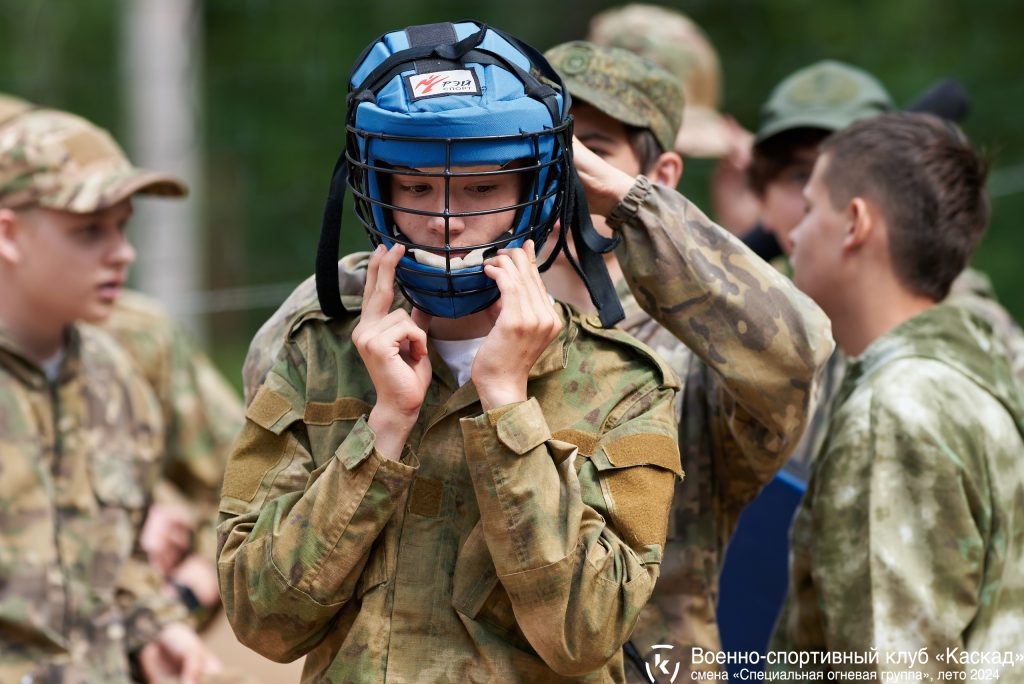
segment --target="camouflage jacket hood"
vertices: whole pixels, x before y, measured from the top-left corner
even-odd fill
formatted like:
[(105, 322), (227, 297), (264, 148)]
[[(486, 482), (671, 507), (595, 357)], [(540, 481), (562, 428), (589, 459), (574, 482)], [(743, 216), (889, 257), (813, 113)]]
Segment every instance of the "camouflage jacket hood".
[(942, 362), (955, 369), (999, 401), (1014, 419), (1020, 432), (1024, 436), (1024, 398), (1015, 380), (1004, 349), (993, 334), (991, 326), (977, 315), (961, 307), (939, 304), (903, 323), (871, 344), (859, 358), (849, 361), (849, 366), (836, 400), (838, 404), (844, 402), (863, 377), (894, 361), (909, 358), (927, 358)]

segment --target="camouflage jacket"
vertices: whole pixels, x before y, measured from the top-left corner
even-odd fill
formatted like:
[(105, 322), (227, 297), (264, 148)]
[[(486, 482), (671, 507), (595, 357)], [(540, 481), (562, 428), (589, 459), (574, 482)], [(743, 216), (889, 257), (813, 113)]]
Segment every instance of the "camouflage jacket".
[[(1024, 383), (1024, 332), (999, 302), (990, 281), (986, 275), (969, 267), (955, 279), (945, 302), (969, 310), (987, 322), (992, 328), (996, 337), (1005, 349), (1013, 372), (1019, 382)], [(828, 430), (829, 420), (829, 409), (840, 386), (845, 368), (845, 356), (837, 348), (818, 382), (818, 395), (813, 416), (800, 442), (787, 462), (785, 468), (805, 481), (808, 476), (811, 462), (820, 450)]]
[(134, 359), (155, 393), (161, 407), (166, 433), (162, 479), (155, 491), (156, 500), (180, 503), (194, 512), (194, 551), (214, 561), (216, 548), (215, 527), (220, 488), (230, 448), (244, 421), (243, 410), (236, 393), (207, 358), (172, 320), (157, 301), (141, 293), (126, 291), (119, 300), (111, 315), (102, 325)]
[[(995, 680), (988, 654), (1007, 650), (1019, 654), (1024, 618), (1024, 413), (1021, 392), (988, 325), (963, 308), (942, 303), (911, 319), (873, 342), (859, 358), (848, 360), (847, 372), (833, 404), (828, 435), (812, 467), (809, 485), (791, 531), (790, 587), (771, 647), (780, 651), (880, 652), (877, 662), (835, 666), (893, 672), (989, 669), (989, 674), (974, 672), (985, 680)], [(929, 659), (913, 668), (906, 660), (890, 661), (886, 651), (916, 651), (928, 648)], [(949, 648), (975, 653), (973, 664), (943, 657)], [(1003, 669), (1000, 681), (1024, 681), (1021, 667)]]
[[(628, 316), (621, 325), (666, 358), (682, 379), (679, 406), (680, 447), (687, 478), (676, 487), (663, 570), (653, 597), (641, 615), (631, 641), (644, 663), (654, 662), (654, 644), (675, 647), (666, 657), (681, 664), (681, 680), (689, 680), (691, 671), (718, 668), (691, 664), (691, 648), (721, 649), (716, 619), (718, 578), (728, 542), (743, 509), (778, 470), (799, 439), (807, 420), (813, 381), (833, 348), (827, 316), (786, 278), (711, 221), (678, 192), (653, 185), (642, 176), (610, 218), (609, 224), (623, 240), (616, 252), (632, 293), (618, 288)], [(640, 662), (626, 673), (635, 681), (647, 681)], [(694, 283), (706, 283), (702, 292)]]
[(1024, 383), (1024, 332), (1010, 314), (999, 302), (988, 275), (969, 267), (954, 280), (950, 292), (945, 301), (965, 308), (973, 312), (991, 325), (996, 336), (1007, 351), (1007, 355), (1014, 373), (1020, 382)]
[[(259, 329), (250, 344), (243, 366), (242, 373), (245, 403), (248, 407), (274, 364), (299, 313), (318, 302), (315, 276), (310, 276), (297, 287), (266, 322)], [(348, 307), (354, 309), (360, 307), (365, 281), (367, 263), (370, 256), (370, 252), (357, 252), (345, 256), (338, 262), (339, 288), (343, 302)], [(403, 305), (405, 300), (400, 291), (395, 289), (396, 305)]]
[(246, 425), (230, 460), (222, 492), (219, 567), (224, 607), (241, 642), (275, 660), (291, 660), (306, 652), (304, 681), (623, 681), (622, 647), (658, 576), (674, 482), (681, 474), (673, 408), (675, 376), (650, 350), (619, 331), (604, 329), (559, 304), (566, 327), (531, 369), (528, 401), (482, 412), (473, 382), (459, 387), (430, 343), (433, 378), (401, 462), (381, 458), (364, 418), (375, 401), (374, 388), (350, 339), (358, 314), (327, 321), (316, 303), (298, 314), (279, 359), (248, 408)]
[(161, 596), (161, 582), (136, 547), (136, 539), (160, 469), (163, 436), (160, 412), (152, 393), (124, 352), (102, 331), (84, 325), (71, 327), (58, 377), (51, 383), (36, 364), (28, 360), (8, 333), (0, 326), (0, 614), (0, 682), (129, 682), (128, 654), (151, 640), (162, 623), (182, 617), (180, 605)]

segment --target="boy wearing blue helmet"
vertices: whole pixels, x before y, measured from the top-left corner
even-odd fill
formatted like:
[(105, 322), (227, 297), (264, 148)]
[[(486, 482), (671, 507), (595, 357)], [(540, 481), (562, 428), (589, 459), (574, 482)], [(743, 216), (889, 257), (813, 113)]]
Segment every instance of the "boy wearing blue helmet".
[[(613, 290), (596, 251), (612, 245), (580, 225), (579, 196), (571, 192), (571, 132), (567, 96), (542, 56), (513, 38), (473, 22), (415, 27), (385, 35), (366, 50), (353, 73), (346, 149), (333, 177), (318, 257), (317, 295), (295, 308), (275, 362), (253, 398), (225, 477), (219, 531), (219, 571), (226, 612), (240, 640), (266, 656), (285, 662), (307, 653), (304, 681), (623, 681), (622, 647), (658, 576), (674, 482), (681, 475), (673, 406), (676, 387), (672, 372), (639, 342), (551, 299), (540, 278), (536, 253), (559, 218), (573, 233), (581, 270), (607, 322), (617, 317)], [(360, 298), (337, 276), (337, 228), (345, 185), (353, 191), (357, 216), (374, 244)]]

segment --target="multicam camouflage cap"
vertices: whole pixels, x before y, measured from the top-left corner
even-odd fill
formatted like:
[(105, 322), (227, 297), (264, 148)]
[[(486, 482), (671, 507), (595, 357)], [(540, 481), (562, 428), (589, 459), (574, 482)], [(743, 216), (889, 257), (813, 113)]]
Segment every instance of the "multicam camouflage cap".
[(0, 93), (0, 126), (8, 120), (20, 115), (23, 113), (35, 108), (35, 106), (29, 102), (16, 97)]
[(686, 102), (682, 125), (675, 143), (676, 150), (685, 156), (702, 157), (719, 157), (729, 152), (731, 135), (727, 124), (719, 110), (722, 78), (718, 55), (705, 33), (690, 18), (674, 9), (646, 4), (631, 4), (603, 11), (591, 19), (588, 39), (596, 44), (628, 49), (660, 65), (674, 75), (682, 85)]
[(684, 97), (679, 82), (664, 69), (632, 52), (620, 48), (604, 47), (582, 41), (573, 41), (550, 48), (544, 55), (562, 77), (572, 97), (587, 103), (614, 119), (631, 126), (649, 129), (665, 150), (672, 150), (683, 117)]
[(0, 100), (0, 207), (13, 208), (34, 204), (47, 208), (78, 213), (88, 213), (108, 207), (136, 193), (181, 197), (187, 193), (187, 185), (172, 176), (134, 167), (109, 133), (80, 117), (61, 111), (36, 108), (25, 101), (3, 96)]
[(842, 130), (856, 121), (874, 116), (894, 109), (893, 100), (879, 81), (865, 71), (837, 61), (824, 60), (799, 70), (786, 78), (773, 89), (761, 112), (761, 124), (755, 139), (755, 144), (784, 131), (799, 128), (817, 128), (832, 131)]

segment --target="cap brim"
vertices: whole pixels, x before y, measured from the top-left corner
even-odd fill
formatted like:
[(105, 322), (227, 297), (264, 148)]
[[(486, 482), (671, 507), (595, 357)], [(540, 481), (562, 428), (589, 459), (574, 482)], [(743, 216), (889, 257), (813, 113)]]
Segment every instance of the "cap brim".
[(127, 170), (121, 169), (111, 171), (104, 174), (98, 174), (94, 171), (86, 174), (88, 181), (80, 183), (69, 182), (62, 187), (74, 186), (75, 190), (68, 192), (62, 188), (48, 197), (40, 198), (39, 204), (48, 208), (77, 213), (89, 213), (107, 208), (136, 194), (144, 194), (168, 197), (184, 197), (188, 192), (187, 185), (181, 180), (169, 175), (145, 169), (133, 168)]
[(705, 107), (685, 106), (682, 126), (676, 140), (676, 151), (684, 156), (700, 158), (716, 158), (724, 156), (731, 151), (731, 136), (730, 129), (723, 116), (715, 110)]
[(801, 128), (811, 128), (834, 132), (845, 128), (856, 120), (847, 115), (832, 115), (821, 113), (815, 113), (802, 116), (793, 116), (775, 121), (759, 130), (755, 137), (755, 145), (773, 136), (791, 130)]
[(188, 187), (184, 182), (170, 175), (144, 169), (136, 169), (135, 174), (130, 179), (126, 180), (123, 186), (116, 188), (116, 197), (114, 196), (115, 189), (112, 189), (111, 198), (116, 202), (136, 194), (143, 194), (167, 197), (185, 197), (188, 193)]

